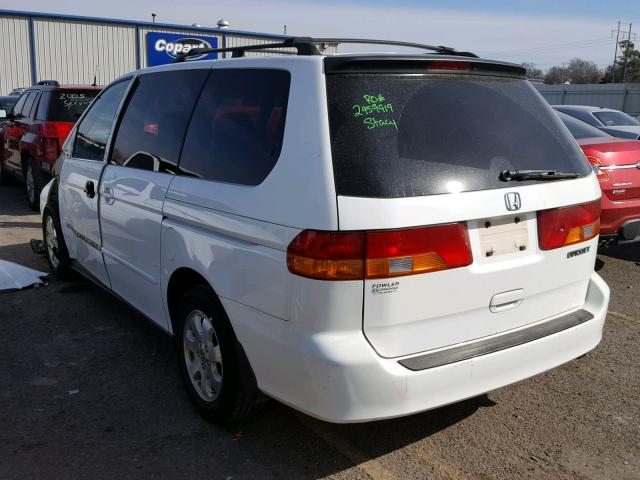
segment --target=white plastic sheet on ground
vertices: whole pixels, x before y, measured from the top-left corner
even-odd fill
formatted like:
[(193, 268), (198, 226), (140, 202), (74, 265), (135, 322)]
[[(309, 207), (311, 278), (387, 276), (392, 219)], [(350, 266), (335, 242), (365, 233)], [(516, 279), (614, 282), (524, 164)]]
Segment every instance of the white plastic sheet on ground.
[(38, 286), (44, 284), (42, 277), (46, 277), (48, 274), (15, 263), (0, 259), (0, 291), (13, 290), (21, 289), (32, 286)]

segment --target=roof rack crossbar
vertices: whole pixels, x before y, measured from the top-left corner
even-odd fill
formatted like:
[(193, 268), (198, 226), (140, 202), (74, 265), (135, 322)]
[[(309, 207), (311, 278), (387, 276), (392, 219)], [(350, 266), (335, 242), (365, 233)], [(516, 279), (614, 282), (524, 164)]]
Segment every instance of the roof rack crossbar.
[[(450, 47), (442, 46), (435, 46), (411, 42), (371, 39), (331, 38), (289, 37), (280, 42), (220, 48), (195, 48), (183, 53), (172, 62), (177, 63), (183, 62), (190, 57), (214, 53), (231, 52), (233, 58), (243, 57), (247, 51), (262, 51), (266, 53), (275, 53), (274, 49), (283, 48), (292, 48), (296, 49), (298, 55), (321, 55), (321, 51), (317, 44), (366, 44), (400, 46), (432, 51), (439, 54), (472, 57), (478, 56), (470, 52), (460, 52)], [(277, 52), (280, 53), (291, 53), (289, 52)]]
[(311, 41), (317, 44), (320, 43), (347, 44), (360, 44), (383, 45), (408, 47), (425, 50), (433, 51), (439, 54), (442, 54), (458, 56), (477, 57), (478, 56), (470, 52), (460, 52), (451, 47), (443, 46), (437, 46), (412, 42), (388, 40), (370, 39), (346, 38), (312, 38)]

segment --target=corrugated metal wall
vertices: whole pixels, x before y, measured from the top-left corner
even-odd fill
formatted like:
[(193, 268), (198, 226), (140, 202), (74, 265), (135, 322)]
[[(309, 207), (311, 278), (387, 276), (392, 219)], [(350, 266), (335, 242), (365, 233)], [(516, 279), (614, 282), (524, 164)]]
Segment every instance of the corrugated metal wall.
[[(218, 38), (218, 47), (228, 47), (279, 42), (283, 37), (255, 33), (205, 28), (182, 28), (178, 26), (92, 18), (84, 17), (73, 17), (0, 10), (0, 95), (4, 95), (14, 88), (30, 86), (34, 81), (47, 80), (56, 80), (61, 83), (88, 84), (94, 82), (104, 85), (121, 75), (147, 65), (147, 52), (146, 35), (149, 31), (190, 35), (204, 35)], [(326, 53), (336, 53), (336, 45), (327, 45)], [(269, 55), (255, 52), (247, 55)], [(30, 55), (33, 49), (35, 59)], [(286, 53), (288, 49), (278, 49)]]
[(29, 39), (29, 20), (25, 18), (6, 16), (0, 18), (0, 95), (5, 95), (14, 88), (31, 85), (31, 59)]
[(37, 79), (54, 79), (61, 83), (88, 84), (92, 83), (95, 75), (98, 84), (106, 84), (121, 75), (136, 69), (136, 60), (135, 27), (120, 25), (96, 24), (55, 20), (34, 20), (36, 55)]
[(632, 115), (636, 115), (640, 114), (640, 84), (635, 83), (631, 84), (589, 84), (555, 85), (535, 84), (535, 86), (549, 103), (553, 105), (585, 105), (610, 108), (620, 110)]

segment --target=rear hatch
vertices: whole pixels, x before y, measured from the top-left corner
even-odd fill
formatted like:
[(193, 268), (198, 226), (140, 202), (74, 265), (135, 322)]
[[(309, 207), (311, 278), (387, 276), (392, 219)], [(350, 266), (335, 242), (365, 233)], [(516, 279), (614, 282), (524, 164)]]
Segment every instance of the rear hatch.
[[(365, 232), (365, 253), (363, 332), (380, 356), (397, 357), (440, 348), (508, 331), (579, 308), (584, 303), (588, 282), (594, 266), (596, 237), (599, 226), (599, 188), (579, 147), (545, 101), (525, 79), (519, 66), (456, 58), (333, 57), (325, 59), (330, 128), (340, 230)], [(531, 169), (557, 170), (576, 174), (576, 178), (559, 181), (502, 181), (500, 172)]]

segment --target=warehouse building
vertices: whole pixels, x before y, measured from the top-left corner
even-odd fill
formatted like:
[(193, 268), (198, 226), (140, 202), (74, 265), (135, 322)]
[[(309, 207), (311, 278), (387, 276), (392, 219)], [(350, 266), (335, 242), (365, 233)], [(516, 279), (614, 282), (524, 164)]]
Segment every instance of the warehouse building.
[[(84, 84), (107, 84), (118, 76), (136, 69), (171, 62), (184, 48), (203, 47), (219, 48), (277, 42), (287, 36), (232, 30), (225, 21), (218, 22), (218, 28), (133, 21), (4, 10), (0, 10), (0, 95), (7, 95), (13, 88), (26, 87), (42, 80), (56, 80), (61, 83)], [(199, 58), (219, 58), (225, 55), (212, 54)]]

